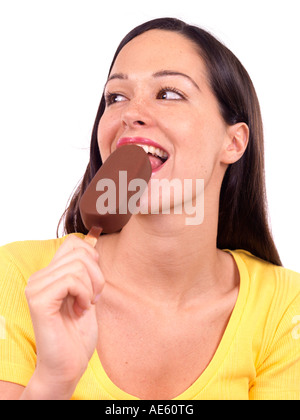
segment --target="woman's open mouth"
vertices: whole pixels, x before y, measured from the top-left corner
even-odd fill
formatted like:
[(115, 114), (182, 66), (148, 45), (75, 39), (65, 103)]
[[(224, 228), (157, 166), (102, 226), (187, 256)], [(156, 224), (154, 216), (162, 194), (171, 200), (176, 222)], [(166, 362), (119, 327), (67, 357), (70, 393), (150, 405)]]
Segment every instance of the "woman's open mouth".
[(157, 170), (166, 162), (168, 158), (168, 154), (160, 148), (156, 148), (153, 146), (135, 144), (143, 148), (146, 153), (148, 154), (149, 158), (152, 168), (152, 173)]
[(149, 158), (152, 168), (152, 173), (154, 173), (161, 169), (164, 164), (165, 164), (169, 157), (168, 153), (164, 150), (156, 143), (151, 140), (143, 138), (133, 137), (135, 138), (122, 138), (118, 141), (117, 146), (118, 147), (122, 146), (126, 144), (133, 144), (142, 148), (148, 154)]

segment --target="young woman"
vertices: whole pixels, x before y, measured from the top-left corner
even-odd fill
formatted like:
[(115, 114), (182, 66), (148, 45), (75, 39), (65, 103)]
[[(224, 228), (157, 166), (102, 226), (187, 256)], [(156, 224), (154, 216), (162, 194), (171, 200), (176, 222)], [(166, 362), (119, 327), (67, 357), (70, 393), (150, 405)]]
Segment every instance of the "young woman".
[[(263, 130), (258, 100), (249, 76), (235, 56), (211, 35), (201, 29), (167, 17), (145, 23), (128, 34), (120, 44), (113, 61), (92, 134), (90, 161), (82, 181), (65, 214), (65, 230), (68, 235), (62, 239), (9, 244), (0, 250), (0, 309), (2, 332), (0, 343), (0, 398), (5, 399), (229, 399), (300, 399), (300, 275), (283, 268), (268, 227), (265, 195)], [(152, 195), (149, 182), (148, 207), (156, 200), (161, 211), (157, 214), (142, 212), (133, 216), (121, 232), (100, 237), (94, 250), (84, 239), (86, 232), (79, 213), (79, 201), (97, 170), (115, 149), (129, 143), (147, 146), (153, 170), (152, 180), (204, 180), (204, 216), (202, 224), (186, 225), (186, 212), (163, 214), (159, 196)], [(192, 202), (197, 202), (197, 191), (193, 191)]]

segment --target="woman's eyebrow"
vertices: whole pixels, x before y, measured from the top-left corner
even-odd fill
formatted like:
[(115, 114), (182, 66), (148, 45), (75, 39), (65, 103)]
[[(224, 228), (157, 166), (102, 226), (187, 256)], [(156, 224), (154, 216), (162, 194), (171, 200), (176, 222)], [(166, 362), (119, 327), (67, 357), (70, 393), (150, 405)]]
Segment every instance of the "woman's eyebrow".
[[(152, 77), (157, 78), (169, 76), (179, 76), (187, 78), (200, 92), (200, 89), (197, 83), (189, 76), (184, 73), (176, 71), (166, 70), (162, 70), (164, 71), (160, 71), (153, 74)], [(123, 80), (128, 80), (128, 75), (127, 75), (123, 73), (115, 73), (110, 76), (107, 81), (105, 86), (112, 80), (116, 79)]]
[(126, 74), (122, 73), (116, 73), (110, 76), (109, 77), (107, 81), (107, 83), (112, 80), (117, 79), (125, 80), (129, 78), (128, 77)]
[(153, 77), (156, 78), (168, 76), (181, 76), (187, 78), (200, 92), (200, 89), (198, 85), (191, 77), (184, 73), (176, 71), (166, 70), (162, 70), (164, 71), (160, 71), (153, 74)]
[(108, 78), (104, 88), (105, 90), (107, 85), (111, 80), (117, 79), (122, 80), (127, 80), (128, 78), (128, 76), (126, 74), (122, 73), (116, 73), (114, 74), (113, 74)]

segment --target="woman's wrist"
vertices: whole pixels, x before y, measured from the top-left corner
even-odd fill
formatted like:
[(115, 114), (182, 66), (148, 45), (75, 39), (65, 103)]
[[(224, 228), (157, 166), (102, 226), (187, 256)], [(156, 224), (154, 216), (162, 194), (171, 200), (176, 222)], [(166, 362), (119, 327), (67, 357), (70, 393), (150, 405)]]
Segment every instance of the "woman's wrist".
[(70, 400), (75, 390), (77, 383), (67, 383), (61, 384), (57, 381), (52, 378), (48, 377), (44, 378), (36, 371), (33, 375), (24, 391), (21, 396), (19, 400)]

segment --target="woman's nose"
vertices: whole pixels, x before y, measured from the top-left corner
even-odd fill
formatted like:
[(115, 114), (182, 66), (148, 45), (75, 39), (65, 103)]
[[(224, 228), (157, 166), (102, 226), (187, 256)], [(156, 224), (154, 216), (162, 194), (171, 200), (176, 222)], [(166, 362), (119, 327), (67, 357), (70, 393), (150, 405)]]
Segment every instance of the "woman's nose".
[(152, 116), (151, 111), (145, 102), (141, 103), (137, 103), (134, 101), (130, 101), (126, 107), (123, 113), (122, 118), (122, 122), (124, 126), (131, 128), (135, 128), (141, 126), (152, 126), (154, 121)]

